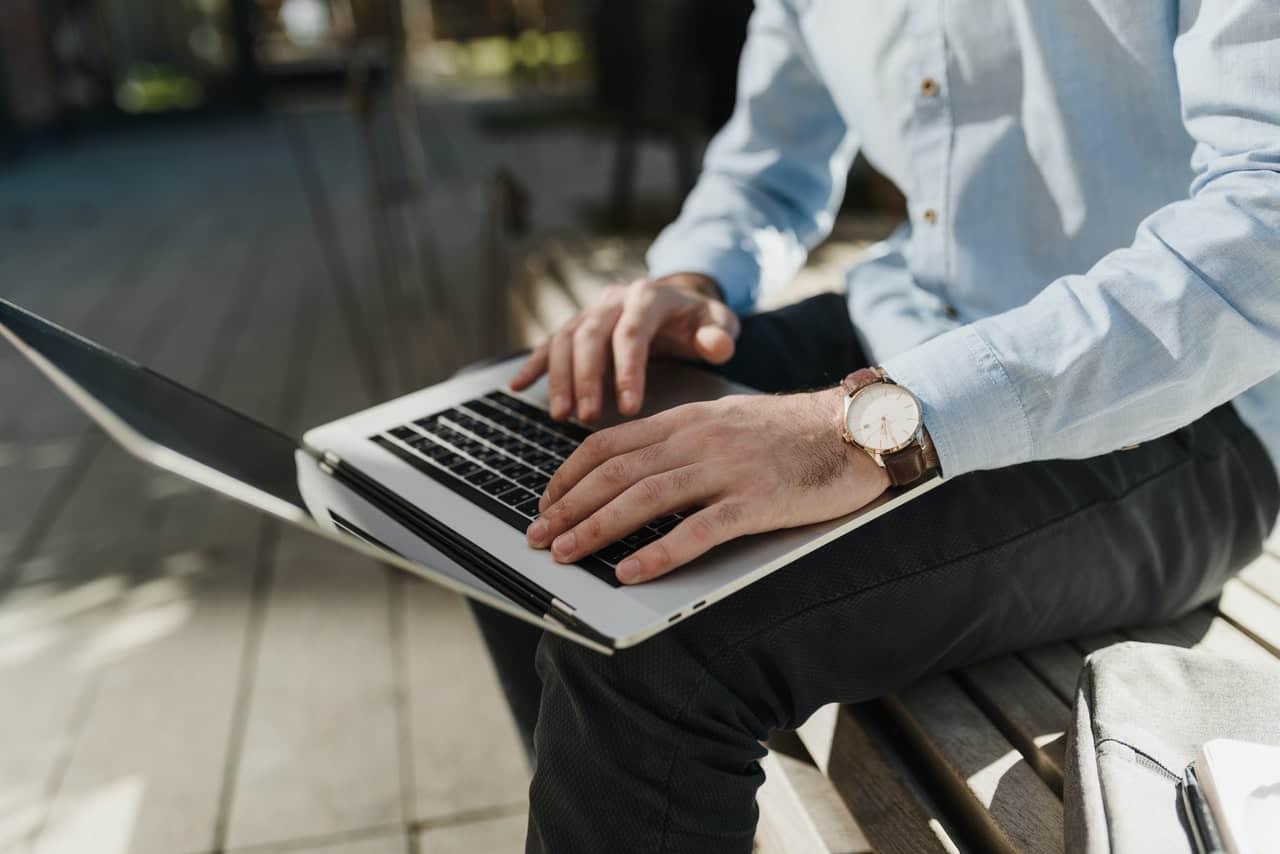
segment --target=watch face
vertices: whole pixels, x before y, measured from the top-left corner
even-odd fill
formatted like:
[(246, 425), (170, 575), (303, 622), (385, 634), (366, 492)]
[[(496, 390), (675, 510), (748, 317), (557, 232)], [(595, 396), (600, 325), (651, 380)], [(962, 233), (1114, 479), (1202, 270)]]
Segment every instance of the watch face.
[(861, 389), (849, 403), (846, 414), (848, 434), (857, 444), (869, 450), (885, 453), (903, 448), (912, 441), (921, 425), (921, 413), (919, 404), (913, 395), (900, 385), (878, 382)]

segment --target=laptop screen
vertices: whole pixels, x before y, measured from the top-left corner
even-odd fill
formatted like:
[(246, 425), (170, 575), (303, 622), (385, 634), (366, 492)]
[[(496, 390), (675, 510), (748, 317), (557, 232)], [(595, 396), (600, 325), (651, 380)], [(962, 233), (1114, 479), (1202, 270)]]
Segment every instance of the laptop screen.
[(295, 453), (299, 443), (279, 432), (31, 314), (0, 299), (0, 323), (20, 341), (43, 357), (138, 433), (152, 441), (307, 512), (299, 489)]

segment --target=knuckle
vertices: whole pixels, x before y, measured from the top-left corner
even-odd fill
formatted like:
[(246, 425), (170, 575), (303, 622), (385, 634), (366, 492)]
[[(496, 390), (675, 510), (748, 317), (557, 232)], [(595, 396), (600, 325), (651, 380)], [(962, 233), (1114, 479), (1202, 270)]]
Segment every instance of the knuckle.
[(666, 538), (662, 538), (648, 547), (647, 563), (656, 568), (665, 568), (671, 565), (673, 560)]
[(612, 485), (617, 485), (628, 481), (631, 474), (630, 467), (623, 458), (612, 458), (602, 465), (599, 470), (601, 479)]
[(640, 330), (638, 325), (633, 321), (625, 321), (618, 324), (615, 330), (615, 337), (621, 341), (631, 343), (640, 340)]
[(716, 506), (714, 513), (717, 526), (722, 530), (730, 531), (735, 530), (742, 522), (745, 516), (745, 508), (739, 503), (726, 502)]
[(653, 465), (660, 461), (664, 453), (664, 448), (662, 444), (652, 444), (644, 447), (636, 452), (638, 461), (641, 465), (646, 466)]
[(571, 501), (567, 497), (563, 497), (555, 502), (547, 511), (544, 515), (553, 520), (558, 521), (567, 521), (573, 519), (573, 506)]
[(713, 540), (717, 532), (716, 524), (711, 514), (701, 513), (691, 517), (688, 521), (691, 535), (696, 542), (704, 544)]
[(638, 485), (640, 492), (640, 496), (645, 504), (652, 505), (660, 503), (667, 493), (667, 489), (665, 488), (661, 477), (648, 477), (641, 481)]
[(580, 525), (577, 533), (577, 537), (580, 543), (595, 544), (603, 541), (604, 537), (603, 525), (598, 515), (593, 515)]
[(591, 434), (581, 443), (580, 450), (584, 452), (590, 457), (598, 457), (607, 455), (610, 447), (611, 439), (608, 435), (608, 431), (600, 431)]

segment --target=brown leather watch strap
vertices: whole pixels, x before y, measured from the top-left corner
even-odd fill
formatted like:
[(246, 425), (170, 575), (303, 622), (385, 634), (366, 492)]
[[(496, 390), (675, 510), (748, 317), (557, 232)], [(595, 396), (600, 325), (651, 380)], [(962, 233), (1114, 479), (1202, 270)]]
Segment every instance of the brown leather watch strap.
[(847, 394), (852, 395), (865, 386), (884, 380), (883, 374), (878, 368), (868, 367), (855, 371), (844, 378), (841, 383)]
[(892, 485), (901, 486), (913, 483), (930, 470), (938, 466), (936, 453), (926, 433), (922, 444), (913, 445), (896, 452), (882, 455), (884, 468)]

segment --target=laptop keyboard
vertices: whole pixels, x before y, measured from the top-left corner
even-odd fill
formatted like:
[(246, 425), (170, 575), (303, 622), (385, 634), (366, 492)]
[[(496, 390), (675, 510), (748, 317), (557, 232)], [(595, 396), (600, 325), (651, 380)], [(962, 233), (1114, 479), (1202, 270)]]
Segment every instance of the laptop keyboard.
[[(552, 474), (591, 432), (576, 424), (554, 421), (546, 411), (499, 390), (372, 437), (373, 441), (482, 508), (523, 532), (538, 512), (538, 502)], [(661, 517), (577, 564), (616, 588), (619, 584), (614, 573), (616, 565), (643, 546), (659, 538), (678, 524), (684, 513)]]

